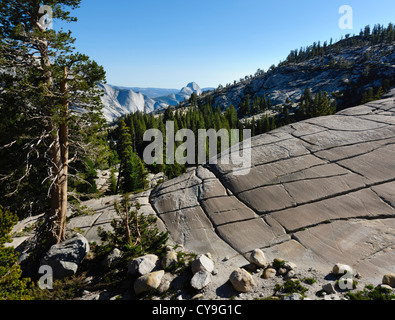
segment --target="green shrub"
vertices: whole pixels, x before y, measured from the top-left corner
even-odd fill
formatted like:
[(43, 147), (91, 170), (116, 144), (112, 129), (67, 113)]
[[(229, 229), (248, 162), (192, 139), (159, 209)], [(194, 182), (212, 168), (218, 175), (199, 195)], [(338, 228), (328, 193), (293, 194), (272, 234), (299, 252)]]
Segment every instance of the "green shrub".
[(18, 222), (18, 217), (10, 212), (5, 210), (0, 205), (0, 300), (29, 300), (32, 298), (27, 294), (27, 289), (30, 279), (21, 279), (22, 271), (20, 267), (17, 263), (18, 258), (18, 254), (14, 252), (14, 247), (6, 247), (5, 244), (11, 242), (10, 233), (13, 227)]
[(305, 297), (305, 293), (309, 290), (301, 285), (299, 280), (296, 281), (288, 280), (282, 285), (278, 284), (275, 287), (275, 292), (276, 294), (279, 290), (282, 293), (287, 294), (298, 293), (302, 295), (302, 297)]
[(109, 252), (116, 248), (117, 248), (123, 252), (125, 258), (132, 258), (140, 256), (144, 254), (150, 253), (159, 255), (162, 251), (168, 239), (168, 233), (159, 232), (158, 228), (156, 226), (157, 218), (153, 216), (147, 216), (143, 214), (139, 214), (140, 205), (135, 202), (135, 210), (130, 209), (134, 207), (129, 199), (130, 195), (124, 195), (121, 201), (121, 205), (115, 202), (114, 206), (121, 219), (115, 219), (110, 223), (114, 231), (99, 231), (99, 235), (104, 244), (98, 248), (98, 252), (104, 254)]
[(316, 280), (312, 278), (306, 278), (302, 279), (302, 283), (303, 282), (307, 284), (311, 285), (317, 282), (316, 281)]
[(29, 291), (29, 293), (34, 300), (50, 301), (54, 300), (58, 300), (62, 301), (71, 300), (78, 296), (81, 290), (83, 282), (85, 278), (85, 275), (78, 276), (74, 275), (74, 276), (67, 278), (63, 280), (55, 280), (53, 283), (53, 289), (50, 290), (48, 289), (43, 290), (37, 286), (33, 286)]
[(350, 292), (345, 295), (348, 299), (353, 300), (390, 300), (395, 299), (395, 296), (390, 289), (384, 288), (379, 286), (375, 288), (371, 285), (367, 286), (366, 285), (364, 291), (359, 291), (355, 293)]

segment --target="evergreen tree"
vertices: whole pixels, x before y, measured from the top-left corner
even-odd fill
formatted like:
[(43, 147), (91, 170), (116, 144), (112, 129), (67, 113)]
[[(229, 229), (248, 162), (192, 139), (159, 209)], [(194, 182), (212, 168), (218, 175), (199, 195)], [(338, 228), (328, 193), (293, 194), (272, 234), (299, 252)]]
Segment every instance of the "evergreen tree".
[[(35, 173), (33, 158), (46, 161), (47, 179), (41, 178), (49, 184), (50, 208), (47, 215), (49, 244), (62, 241), (65, 236), (65, 230), (68, 188), (69, 155), (78, 144), (71, 138), (75, 129), (87, 126), (99, 119), (101, 106), (100, 95), (95, 83), (104, 80), (105, 74), (103, 68), (83, 54), (73, 52), (74, 39), (69, 32), (49, 30), (44, 22), (46, 13), (41, 8), (42, 1), (34, 0), (3, 0), (0, 6), (0, 59), (2, 63), (2, 70), (0, 82), (4, 85), (0, 95), (0, 109), (5, 108), (5, 103), (12, 103), (12, 114), (23, 114), (22, 121), (31, 123), (30, 127), (23, 127), (16, 131), (18, 135), (12, 137), (5, 146), (13, 146), (18, 142), (25, 147), (20, 150), (23, 154), (20, 165), (15, 165), (16, 171), (3, 173), (12, 182), (6, 186), (10, 195), (16, 192), (24, 179)], [(54, 20), (70, 22), (76, 21), (67, 10), (79, 7), (80, 0), (53, 0), (44, 2), (52, 7)], [(75, 104), (84, 109), (83, 114), (69, 108)], [(19, 123), (7, 123), (12, 127), (19, 125)], [(79, 155), (75, 150), (72, 154)]]
[(238, 117), (237, 116), (237, 112), (234, 106), (231, 104), (229, 108), (225, 111), (225, 116), (228, 122), (230, 127), (233, 128), (237, 128)]
[(239, 118), (244, 118), (242, 117), (249, 116), (251, 113), (250, 100), (250, 96), (248, 95), (246, 95), (246, 96), (242, 101), (239, 106), (239, 113), (238, 111)]
[(126, 125), (124, 120), (121, 120), (119, 124), (119, 130), (118, 153), (120, 157), (120, 162), (121, 162), (119, 175), (118, 182), (117, 193), (121, 185), (123, 192), (132, 192), (138, 190), (145, 189), (147, 185), (146, 179), (147, 175), (144, 165), (141, 159), (133, 151), (133, 145), (132, 138), (130, 134), (130, 129)]

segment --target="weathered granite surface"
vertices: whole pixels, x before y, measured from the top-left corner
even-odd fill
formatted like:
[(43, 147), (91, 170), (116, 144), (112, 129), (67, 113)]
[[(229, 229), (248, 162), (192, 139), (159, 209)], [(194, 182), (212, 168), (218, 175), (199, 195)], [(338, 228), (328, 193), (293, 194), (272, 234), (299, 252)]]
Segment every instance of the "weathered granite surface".
[[(312, 119), (275, 130), (252, 139), (252, 165), (250, 173), (244, 176), (233, 175), (233, 164), (207, 165), (191, 171), (180, 177), (164, 183), (150, 193), (150, 203), (173, 237), (174, 241), (193, 251), (200, 253), (211, 252), (219, 261), (226, 257), (245, 256), (254, 249), (261, 248), (269, 259), (279, 257), (296, 263), (302, 267), (313, 267), (326, 272), (331, 265), (340, 262), (350, 265), (364, 277), (374, 282), (380, 282), (383, 274), (395, 272), (395, 98), (391, 95), (384, 99), (342, 111), (333, 116)], [(240, 264), (246, 262), (241, 258)]]

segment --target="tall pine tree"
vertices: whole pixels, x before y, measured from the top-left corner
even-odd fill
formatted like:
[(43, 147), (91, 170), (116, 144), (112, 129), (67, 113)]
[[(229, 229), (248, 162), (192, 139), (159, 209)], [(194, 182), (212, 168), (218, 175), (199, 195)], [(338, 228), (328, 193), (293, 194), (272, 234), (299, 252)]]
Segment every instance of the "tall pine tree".
[[(49, 28), (49, 19), (70, 22), (77, 21), (68, 10), (79, 8), (80, 0), (3, 0), (0, 5), (0, 54), (1, 66), (0, 81), (2, 88), (0, 95), (0, 109), (8, 108), (12, 114), (12, 121), (8, 122), (8, 130), (18, 127), (15, 135), (8, 135), (8, 141), (3, 143), (2, 150), (18, 145), (20, 153), (13, 170), (1, 173), (3, 181), (10, 182), (5, 185), (7, 194), (12, 195), (17, 193), (22, 183), (32, 175), (38, 173), (35, 169), (38, 162), (45, 163), (46, 177), (40, 177), (48, 186), (49, 209), (47, 215), (47, 237), (49, 244), (61, 242), (65, 237), (65, 230), (67, 203), (68, 170), (71, 160), (69, 156), (71, 151), (76, 158), (80, 154), (75, 147), (81, 145), (78, 140), (82, 137), (74, 132), (99, 120), (101, 107), (100, 96), (96, 83), (105, 79), (105, 73), (102, 67), (85, 55), (74, 52), (73, 44), (75, 40), (69, 32), (53, 30)], [(29, 127), (24, 126), (29, 123)]]

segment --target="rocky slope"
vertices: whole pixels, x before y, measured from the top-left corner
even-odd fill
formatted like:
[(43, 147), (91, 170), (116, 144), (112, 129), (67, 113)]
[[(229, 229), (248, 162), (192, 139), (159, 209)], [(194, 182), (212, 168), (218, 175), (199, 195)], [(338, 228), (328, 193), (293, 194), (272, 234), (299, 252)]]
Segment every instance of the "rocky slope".
[(395, 164), (395, 91), (385, 99), (349, 109), (332, 116), (313, 119), (291, 125), (254, 138), (252, 142), (252, 168), (247, 176), (232, 175), (233, 166), (217, 164), (198, 168), (174, 180), (166, 182), (151, 192), (150, 203), (170, 232), (174, 240), (190, 250), (200, 253), (209, 252), (221, 262), (225, 257), (242, 262), (243, 258), (256, 248), (261, 248), (269, 259), (280, 257), (301, 266), (327, 272), (329, 267), (338, 262), (346, 263), (359, 272), (365, 279), (374, 283), (380, 282), (383, 274), (394, 272), (395, 254)]
[(216, 91), (214, 95), (214, 106), (220, 105), (226, 108), (232, 103), (236, 108), (247, 93), (253, 98), (256, 95), (261, 97), (265, 94), (271, 98), (273, 104), (283, 104), (288, 97), (295, 102), (300, 98), (306, 88), (311, 88), (313, 93), (321, 91), (326, 91), (332, 93), (345, 90), (349, 84), (356, 83), (363, 76), (373, 72), (375, 73), (373, 80), (359, 89), (364, 90), (371, 86), (380, 87), (382, 79), (393, 79), (395, 75), (395, 44), (382, 44), (384, 45), (365, 46), (335, 50), (321, 57), (317, 57), (300, 63), (291, 63), (280, 66), (271, 71), (244, 80), (238, 83)]

